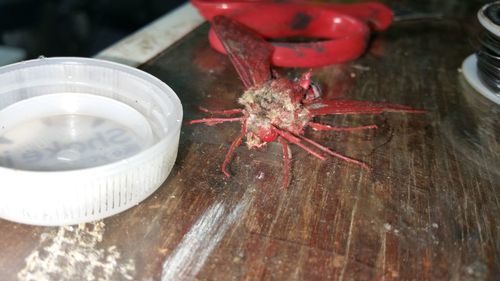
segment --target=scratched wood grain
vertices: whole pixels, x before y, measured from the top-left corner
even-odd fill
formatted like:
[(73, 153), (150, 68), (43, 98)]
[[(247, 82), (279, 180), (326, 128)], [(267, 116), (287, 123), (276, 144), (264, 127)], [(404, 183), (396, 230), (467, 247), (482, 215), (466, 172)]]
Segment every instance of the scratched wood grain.
[[(314, 69), (314, 75), (326, 96), (400, 103), (430, 110), (426, 115), (395, 114), (391, 113), (373, 116), (325, 116), (320, 120), (342, 126), (377, 124), (380, 129), (361, 132), (307, 132), (308, 136), (344, 154), (364, 161), (373, 167), (371, 174), (337, 159), (321, 161), (293, 146), (292, 182), (286, 191), (278, 190), (282, 177), (281, 147), (273, 143), (262, 151), (239, 148), (230, 167), (233, 176), (227, 180), (219, 169), (229, 145), (239, 131), (238, 124), (226, 124), (210, 127), (201, 126), (183, 126), (178, 159), (170, 177), (156, 193), (138, 206), (103, 221), (80, 226), (53, 228), (33, 227), (0, 220), (0, 279), (65, 280), (91, 279), (116, 280), (500, 280), (500, 274), (500, 108), (479, 96), (464, 82), (460, 72), (461, 62), (474, 50), (478, 27), (473, 17), (482, 2), (434, 1), (412, 3), (397, 1), (400, 6), (443, 13), (444, 19), (395, 23), (387, 32), (375, 35), (368, 53), (354, 62)], [(243, 87), (227, 58), (211, 50), (206, 39), (208, 26), (204, 25), (142, 67), (166, 82), (177, 92), (183, 103), (186, 120), (202, 116), (196, 109), (197, 105), (218, 109), (234, 107)], [(284, 75), (295, 76), (301, 70), (279, 69)]]

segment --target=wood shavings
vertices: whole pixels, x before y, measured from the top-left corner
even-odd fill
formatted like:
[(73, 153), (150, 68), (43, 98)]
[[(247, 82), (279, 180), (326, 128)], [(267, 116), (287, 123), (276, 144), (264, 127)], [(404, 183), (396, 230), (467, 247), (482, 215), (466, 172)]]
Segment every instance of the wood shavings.
[(102, 240), (105, 227), (103, 221), (87, 224), (81, 224), (77, 226), (65, 226), (61, 227), (55, 232), (42, 233), (40, 237), (40, 246), (31, 253), (26, 259), (26, 265), (18, 274), (18, 279), (29, 281), (33, 280), (40, 281), (65, 280), (133, 280), (135, 273), (135, 264), (133, 260), (122, 260), (121, 255), (116, 246), (111, 246), (106, 249), (101, 248), (99, 244), (103, 241)]

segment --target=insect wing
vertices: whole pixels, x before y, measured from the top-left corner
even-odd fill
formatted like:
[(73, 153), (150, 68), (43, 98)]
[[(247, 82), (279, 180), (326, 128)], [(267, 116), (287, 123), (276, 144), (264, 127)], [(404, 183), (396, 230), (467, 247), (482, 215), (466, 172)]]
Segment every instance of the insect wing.
[(259, 35), (255, 32), (247, 27), (225, 16), (217, 16), (212, 19), (212, 24), (215, 32), (221, 41), (228, 54), (230, 59), (246, 88), (263, 84), (271, 78), (271, 67), (270, 60), (273, 49), (272, 45), (266, 41)]

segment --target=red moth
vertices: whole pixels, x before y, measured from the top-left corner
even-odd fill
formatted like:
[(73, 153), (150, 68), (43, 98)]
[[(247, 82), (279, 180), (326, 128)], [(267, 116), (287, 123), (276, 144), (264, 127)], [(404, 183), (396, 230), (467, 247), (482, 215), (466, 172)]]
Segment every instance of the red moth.
[(321, 160), (325, 160), (327, 155), (335, 157), (369, 170), (368, 166), (364, 163), (333, 151), (326, 147), (304, 136), (304, 131), (307, 126), (315, 130), (334, 131), (350, 131), (376, 128), (376, 125), (343, 128), (314, 122), (313, 117), (330, 114), (378, 114), (389, 111), (396, 112), (421, 113), (425, 112), (401, 105), (376, 102), (345, 100), (322, 100), (319, 96), (318, 91), (311, 84), (311, 71), (305, 72), (299, 80), (293, 81), (280, 77), (276, 73), (271, 71), (270, 59), (273, 49), (272, 45), (248, 28), (224, 16), (217, 16), (212, 19), (213, 28), (223, 44), (246, 89), (238, 101), (244, 108), (216, 111), (200, 108), (204, 112), (222, 117), (214, 117), (192, 120), (190, 124), (203, 123), (210, 126), (225, 122), (242, 122), (241, 132), (231, 145), (222, 165), (222, 171), (227, 177), (231, 176), (227, 169), (236, 148), (245, 140), (249, 149), (260, 148), (270, 142), (277, 140), (281, 144), (284, 161), (284, 176), (282, 188), (286, 188), (289, 183), (290, 155), (288, 144), (295, 144)]

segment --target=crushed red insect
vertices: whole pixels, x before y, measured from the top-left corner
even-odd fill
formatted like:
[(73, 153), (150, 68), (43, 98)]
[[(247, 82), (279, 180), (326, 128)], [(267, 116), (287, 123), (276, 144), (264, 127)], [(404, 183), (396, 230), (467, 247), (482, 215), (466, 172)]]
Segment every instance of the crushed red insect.
[(386, 112), (422, 113), (426, 111), (402, 105), (378, 102), (347, 100), (322, 100), (318, 94), (318, 90), (311, 83), (311, 71), (306, 72), (298, 79), (293, 81), (280, 76), (275, 72), (271, 71), (270, 57), (274, 48), (270, 44), (253, 31), (242, 25), (224, 16), (217, 16), (212, 19), (213, 28), (222, 42), (232, 63), (237, 71), (246, 89), (238, 101), (244, 108), (217, 111), (199, 107), (203, 112), (213, 115), (220, 116), (191, 120), (190, 124), (202, 123), (211, 126), (226, 122), (241, 122), (241, 132), (232, 143), (222, 165), (222, 172), (229, 177), (228, 168), (235, 150), (245, 139), (248, 149), (261, 148), (270, 142), (277, 141), (281, 144), (284, 162), (284, 176), (281, 188), (285, 188), (289, 185), (290, 155), (289, 144), (295, 144), (317, 158), (325, 160), (327, 155), (335, 157), (369, 170), (369, 166), (361, 161), (340, 154), (304, 136), (305, 129), (309, 127), (315, 130), (326, 131), (352, 131), (378, 128), (376, 125), (371, 125), (355, 127), (338, 127), (314, 122), (313, 117), (332, 114), (379, 114)]

